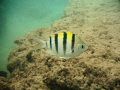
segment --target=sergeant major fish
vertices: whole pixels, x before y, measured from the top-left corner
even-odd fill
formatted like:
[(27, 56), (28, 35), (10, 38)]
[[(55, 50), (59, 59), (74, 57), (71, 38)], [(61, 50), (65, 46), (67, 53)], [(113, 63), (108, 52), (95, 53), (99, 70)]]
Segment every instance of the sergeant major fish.
[(44, 52), (50, 55), (55, 55), (61, 58), (66, 58), (64, 59), (72, 58), (78, 56), (85, 51), (88, 47), (77, 35), (72, 33), (68, 31), (66, 31), (62, 30), (64, 31), (59, 31), (54, 33), (49, 36), (47, 41), (44, 41), (34, 36), (31, 36), (32, 39), (39, 43), (38, 46), (34, 48), (34, 50), (37, 49), (45, 48), (45, 47), (49, 48)]

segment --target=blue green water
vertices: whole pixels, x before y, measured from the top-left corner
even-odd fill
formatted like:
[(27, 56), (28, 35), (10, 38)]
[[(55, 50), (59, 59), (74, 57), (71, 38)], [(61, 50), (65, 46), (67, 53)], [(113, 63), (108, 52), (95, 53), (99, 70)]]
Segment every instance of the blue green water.
[(66, 6), (67, 6), (68, 0), (0, 0), (0, 71), (7, 71), (7, 67), (6, 69), (7, 63), (7, 59), (10, 52), (15, 46), (15, 43), (14, 45), (13, 41), (16, 37), (20, 37), (24, 35), (27, 32), (34, 29), (41, 27), (48, 27), (56, 20), (62, 19), (61, 18), (61, 17)]

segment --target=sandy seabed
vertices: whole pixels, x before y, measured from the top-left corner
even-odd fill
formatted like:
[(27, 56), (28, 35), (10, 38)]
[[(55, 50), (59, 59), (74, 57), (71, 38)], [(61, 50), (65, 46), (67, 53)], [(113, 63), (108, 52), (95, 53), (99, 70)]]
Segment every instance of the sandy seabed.
[[(58, 20), (53, 23), (50, 27), (43, 28), (39, 28), (29, 32), (23, 37), (15, 39), (14, 43), (18, 44), (17, 45), (9, 55), (7, 68), (11, 74), (8, 80), (2, 77), (0, 79), (0, 86), (1, 90), (120, 90), (120, 1), (118, 0), (70, 0), (65, 10), (61, 20)], [(88, 50), (79, 56), (75, 58), (67, 59), (61, 59), (55, 56), (53, 56), (45, 54), (45, 49), (38, 50), (34, 51), (32, 51), (32, 47), (34, 47), (37, 43), (30, 38), (29, 35), (33, 35), (42, 39), (44, 39), (42, 35), (43, 34), (49, 34), (52, 32), (58, 31), (60, 30), (67, 30), (72, 32), (76, 34), (81, 37), (82, 40), (89, 46)]]

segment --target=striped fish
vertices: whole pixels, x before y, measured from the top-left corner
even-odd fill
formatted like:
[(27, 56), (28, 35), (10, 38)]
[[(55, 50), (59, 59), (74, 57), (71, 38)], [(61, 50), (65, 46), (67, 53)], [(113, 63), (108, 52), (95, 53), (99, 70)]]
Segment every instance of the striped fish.
[(56, 32), (52, 34), (48, 37), (48, 41), (44, 41), (40, 39), (33, 36), (30, 37), (35, 40), (35, 41), (39, 43), (38, 46), (34, 48), (34, 50), (43, 48), (47, 47), (48, 48), (45, 52), (50, 55), (55, 55), (61, 58), (66, 58), (64, 59), (71, 58), (78, 56), (88, 48), (88, 47), (77, 35), (72, 33), (68, 31), (59, 31), (57, 32)]

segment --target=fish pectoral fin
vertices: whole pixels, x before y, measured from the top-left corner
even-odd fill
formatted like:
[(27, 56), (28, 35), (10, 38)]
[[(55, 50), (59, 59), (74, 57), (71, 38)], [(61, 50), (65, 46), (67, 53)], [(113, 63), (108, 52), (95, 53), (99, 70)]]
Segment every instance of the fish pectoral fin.
[(50, 55), (55, 55), (57, 54), (53, 52), (53, 51), (49, 49), (44, 52)]

